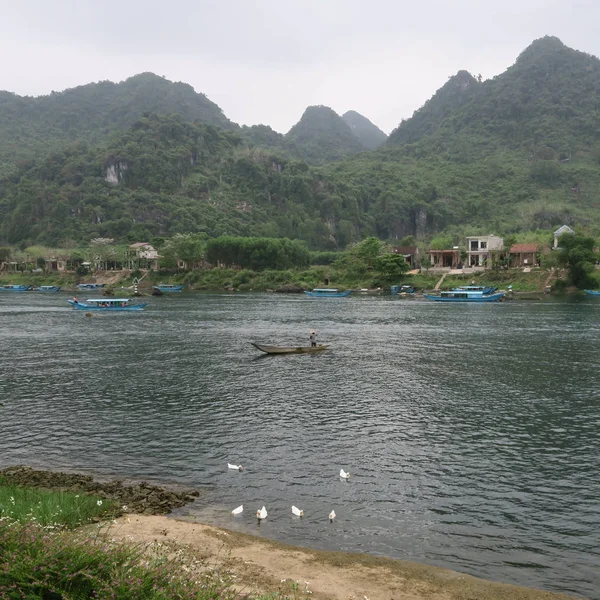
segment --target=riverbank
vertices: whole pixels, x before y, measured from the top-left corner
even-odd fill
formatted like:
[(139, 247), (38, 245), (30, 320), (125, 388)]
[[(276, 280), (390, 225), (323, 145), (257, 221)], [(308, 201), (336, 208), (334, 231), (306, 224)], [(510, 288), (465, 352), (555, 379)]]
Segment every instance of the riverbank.
[[(425, 271), (400, 277), (393, 281), (380, 279), (373, 273), (366, 273), (361, 277), (355, 277), (327, 266), (315, 266), (302, 270), (271, 271), (259, 271), (219, 268), (185, 271), (165, 271), (149, 272), (139, 284), (139, 292), (149, 294), (152, 290), (152, 285), (157, 283), (184, 284), (191, 290), (220, 291), (251, 291), (296, 292), (317, 287), (335, 287), (341, 289), (370, 289), (381, 288), (388, 291), (390, 285), (410, 285), (419, 290), (431, 290), (441, 278), (441, 274)], [(555, 291), (554, 284), (561, 273), (540, 269), (533, 269), (527, 272), (520, 269), (503, 270), (447, 275), (440, 289), (448, 289), (473, 282), (477, 285), (497, 287), (507, 289), (510, 285), (515, 292), (526, 292), (543, 293), (549, 285), (553, 292), (565, 293), (564, 285)], [(76, 292), (76, 282), (74, 274), (14, 273), (2, 273), (0, 277), (0, 284), (51, 285), (61, 286), (64, 291)], [(102, 283), (122, 295), (133, 293), (134, 279), (131, 272), (106, 271), (83, 277), (80, 281)]]
[[(0, 471), (1, 480), (28, 489), (35, 488), (67, 490), (109, 499), (119, 504), (121, 516), (98, 525), (87, 525), (64, 537), (57, 538), (45, 533), (44, 542), (50, 549), (68, 547), (75, 556), (83, 546), (91, 545), (98, 549), (98, 558), (115, 556), (127, 563), (133, 556), (139, 564), (151, 562), (150, 558), (160, 554), (162, 562), (194, 581), (203, 580), (209, 573), (212, 581), (226, 582), (224, 594), (217, 597), (232, 597), (231, 591), (253, 598), (280, 596), (286, 598), (308, 597), (339, 600), (373, 598), (389, 600), (565, 600), (571, 596), (487, 581), (446, 569), (411, 562), (354, 553), (320, 551), (297, 547), (200, 523), (168, 517), (161, 514), (196, 499), (197, 493), (144, 484), (124, 485), (122, 480), (97, 481), (88, 475), (36, 470), (26, 467), (13, 467)], [(130, 506), (120, 506), (125, 500)]]

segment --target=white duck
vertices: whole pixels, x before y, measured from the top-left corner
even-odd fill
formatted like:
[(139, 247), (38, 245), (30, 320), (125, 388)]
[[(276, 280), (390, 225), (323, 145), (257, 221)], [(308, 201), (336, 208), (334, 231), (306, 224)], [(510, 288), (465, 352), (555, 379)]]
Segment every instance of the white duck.
[(256, 511), (256, 517), (260, 520), (264, 519), (267, 517), (267, 513), (268, 514), (266, 509), (264, 505), (261, 509)]
[(241, 471), (243, 470), (243, 466), (241, 465), (237, 465), (229, 463), (228, 464), (228, 469)]
[(329, 519), (331, 523), (336, 517), (336, 514), (334, 510), (332, 510), (329, 514)]
[(350, 473), (345, 471), (344, 471), (343, 467), (340, 471), (339, 476), (344, 479), (349, 479), (350, 477)]
[(240, 505), (240, 506), (232, 510), (232, 514), (234, 515), (238, 515), (242, 513), (243, 511), (243, 505)]
[(296, 516), (300, 517), (304, 516), (304, 511), (297, 508), (298, 507), (292, 506), (292, 513)]

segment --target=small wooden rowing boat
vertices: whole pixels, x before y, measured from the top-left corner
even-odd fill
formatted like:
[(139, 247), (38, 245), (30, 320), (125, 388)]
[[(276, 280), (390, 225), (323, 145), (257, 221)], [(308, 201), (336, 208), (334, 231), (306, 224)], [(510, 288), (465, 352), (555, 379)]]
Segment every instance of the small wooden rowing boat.
[(315, 347), (308, 346), (298, 347), (284, 347), (264, 345), (251, 342), (254, 347), (263, 352), (269, 354), (290, 354), (313, 353), (323, 351), (329, 347), (324, 345), (319, 345)]

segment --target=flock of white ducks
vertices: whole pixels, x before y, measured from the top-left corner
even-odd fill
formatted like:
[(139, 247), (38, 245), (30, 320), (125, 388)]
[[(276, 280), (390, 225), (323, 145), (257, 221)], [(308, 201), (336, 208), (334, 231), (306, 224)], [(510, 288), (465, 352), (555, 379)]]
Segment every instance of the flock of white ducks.
[[(256, 511), (256, 516), (258, 520), (263, 520), (267, 518), (268, 513), (266, 507), (262, 505), (262, 508)], [(294, 516), (300, 517), (304, 517), (304, 511), (292, 505), (291, 509)], [(345, 471), (342, 467), (340, 470), (339, 477), (346, 480), (350, 479), (350, 473)], [(243, 471), (243, 466), (228, 463), (228, 469), (240, 471)], [(241, 514), (244, 510), (243, 505), (241, 505), (231, 511), (234, 516)], [(336, 514), (334, 510), (329, 513), (328, 517), (331, 523), (336, 518)]]

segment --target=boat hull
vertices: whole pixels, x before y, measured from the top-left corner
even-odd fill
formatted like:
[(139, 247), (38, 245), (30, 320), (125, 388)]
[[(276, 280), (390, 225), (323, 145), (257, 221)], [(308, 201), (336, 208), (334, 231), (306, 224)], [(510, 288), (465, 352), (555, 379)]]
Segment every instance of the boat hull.
[(169, 287), (157, 285), (151, 287), (155, 291), (159, 291), (162, 293), (167, 293), (182, 292), (184, 287), (184, 283), (183, 285), (180, 285)]
[(254, 343), (250, 343), (259, 350), (267, 354), (295, 354), (316, 353), (327, 349), (328, 346), (321, 345), (314, 347), (307, 346), (305, 347), (280, 347)]
[(498, 302), (506, 295), (502, 292), (493, 294), (469, 297), (454, 297), (423, 294), (423, 297), (429, 300), (440, 302), (468, 302), (475, 303)]
[(9, 292), (24, 292), (30, 290), (30, 286), (24, 285), (10, 285), (6, 286), (0, 286), (0, 291)]
[(100, 289), (105, 287), (105, 284), (93, 283), (83, 283), (77, 285), (77, 289), (82, 290), (93, 290)]
[(585, 293), (589, 295), (598, 296), (600, 296), (600, 291), (590, 290), (584, 290)]
[(326, 298), (339, 298), (349, 296), (352, 292), (352, 290), (348, 290), (348, 291), (332, 293), (328, 293), (309, 291), (304, 292), (307, 296), (311, 297)]
[(100, 306), (72, 300), (67, 301), (77, 310), (82, 310), (90, 312), (138, 312), (143, 310), (149, 303), (134, 304), (126, 306)]

